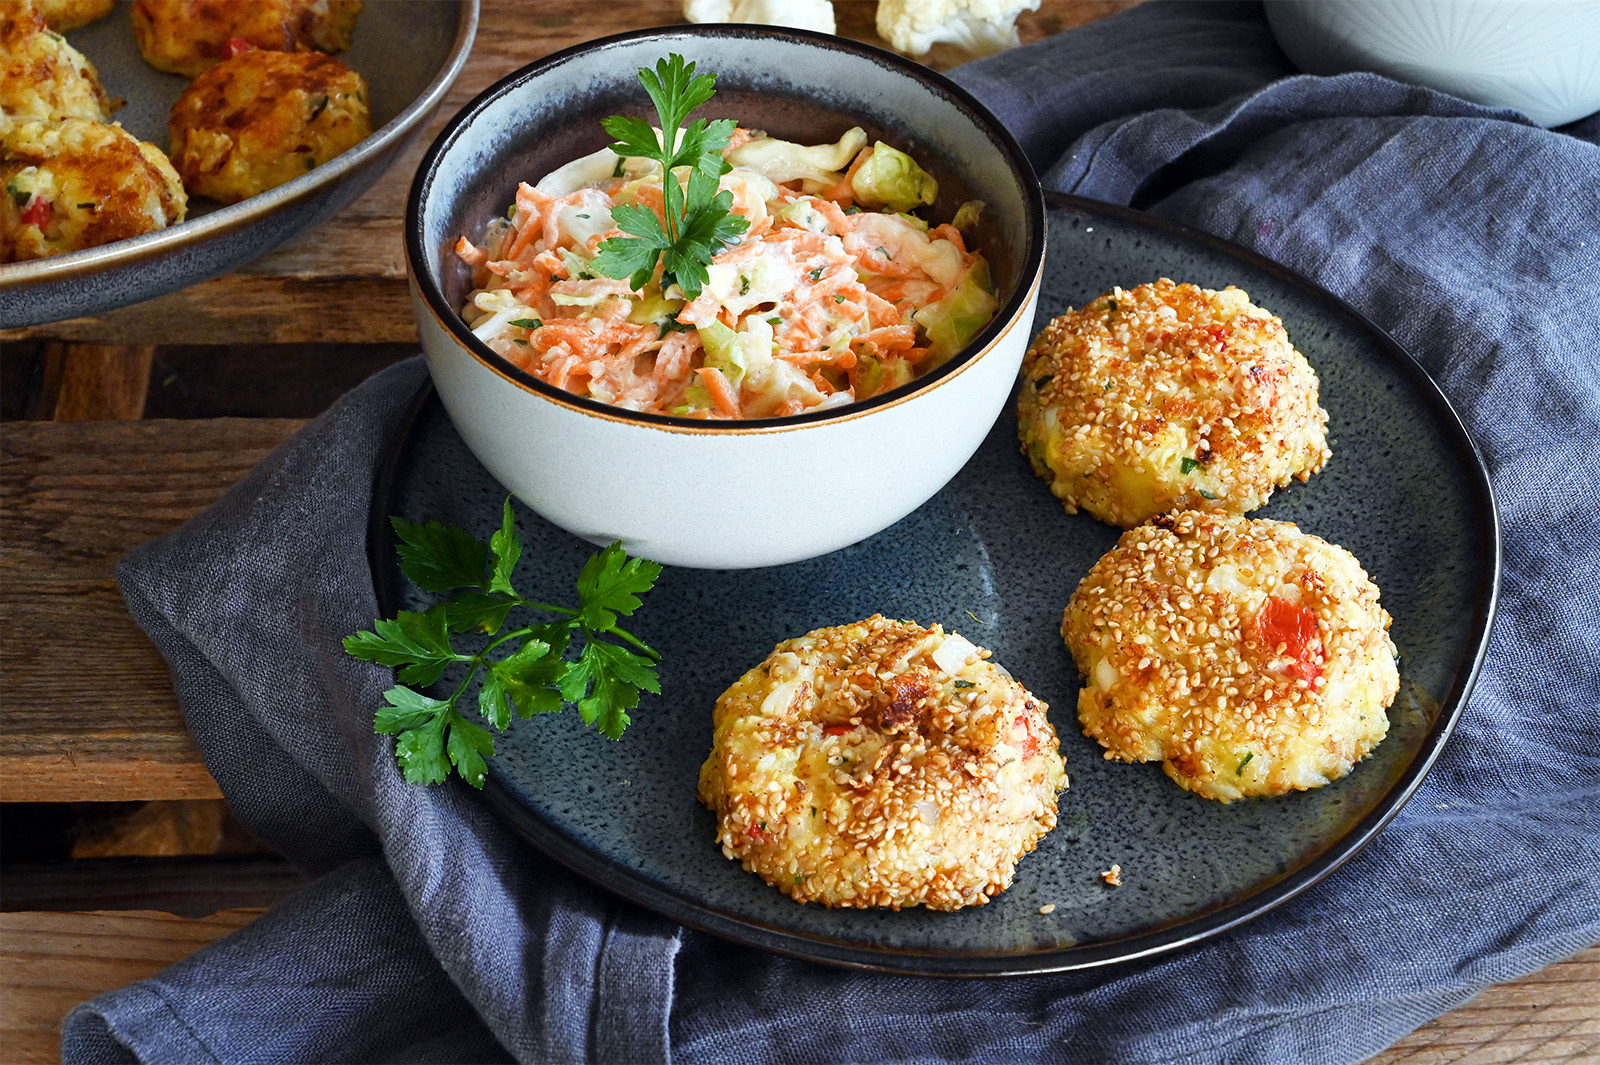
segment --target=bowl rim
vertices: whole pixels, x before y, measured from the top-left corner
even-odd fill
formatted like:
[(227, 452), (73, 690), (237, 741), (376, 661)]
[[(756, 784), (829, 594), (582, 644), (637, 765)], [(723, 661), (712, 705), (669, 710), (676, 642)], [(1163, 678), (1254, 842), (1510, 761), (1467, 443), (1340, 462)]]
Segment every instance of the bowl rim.
[[(790, 431), (813, 425), (842, 423), (909, 401), (953, 379), (993, 350), (1011, 332), (1024, 308), (1032, 304), (1041, 283), (1046, 242), (1044, 194), (1033, 169), (1020, 144), (999, 119), (965, 89), (933, 69), (889, 51), (829, 34), (782, 27), (716, 23), (656, 27), (611, 35), (568, 47), (518, 69), (483, 90), (451, 118), (423, 155), (406, 201), (405, 253), (415, 309), (426, 309), (442, 331), (479, 363), (520, 390), (578, 414), (638, 427), (688, 434), (730, 436)], [(940, 367), (898, 388), (863, 401), (781, 417), (716, 421), (632, 411), (561, 390), (518, 368), (478, 339), (447, 300), (433, 272), (433, 257), (424, 242), (422, 205), (431, 193), (441, 161), (482, 113), (501, 97), (553, 69), (597, 53), (656, 38), (665, 42), (685, 38), (785, 40), (795, 44), (816, 46), (896, 69), (958, 109), (989, 139), (1023, 189), (1027, 242), (1015, 290), (975, 339)]]
[(343, 181), (382, 160), (424, 122), (440, 104), (468, 61), (479, 23), (481, 0), (454, 0), (459, 8), (452, 42), (443, 62), (422, 92), (382, 126), (352, 148), (300, 177), (241, 201), (155, 231), (100, 246), (19, 263), (0, 265), (0, 283), (32, 285), (72, 279), (82, 274), (125, 267), (167, 255), (179, 249), (248, 229), (286, 207), (318, 198)]

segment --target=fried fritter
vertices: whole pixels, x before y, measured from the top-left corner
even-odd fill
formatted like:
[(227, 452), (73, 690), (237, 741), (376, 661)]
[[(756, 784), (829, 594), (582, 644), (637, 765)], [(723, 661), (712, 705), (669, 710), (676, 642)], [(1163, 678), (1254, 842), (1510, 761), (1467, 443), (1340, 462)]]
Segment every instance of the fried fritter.
[(852, 908), (916, 906), (945, 910), (983, 904), (1010, 884), (1017, 861), (1056, 824), (1056, 797), (1067, 781), (1046, 705), (959, 635), (875, 615), (859, 623), (823, 629), (784, 642), (717, 699), (713, 748), (700, 773), (699, 798), (716, 812), (722, 851), (797, 901)]
[(1388, 726), (1386, 709), (1398, 692), (1398, 675), (1388, 613), (1379, 605), (1379, 590), (1352, 554), (1288, 523), (1213, 513), (1184, 512), (1129, 530), (1083, 579), (1064, 614), (1062, 632), (1085, 683), (1077, 704), (1084, 732), (1102, 744), (1108, 759), (1163, 762), (1167, 775), (1187, 790), (1221, 801), (1315, 788), (1343, 776), (1385, 737)]
[(246, 47), (285, 52), (305, 51), (338, 52), (347, 48), (361, 7), (361, 0), (135, 0), (131, 16), (135, 37), (144, 59), (157, 69), (192, 77)]
[(1116, 289), (1054, 320), (1031, 346), (1024, 363), (1017, 410), (1023, 450), (1070, 514), (1080, 507), (1102, 521), (1128, 528), (1166, 511), (1186, 509), (1243, 513), (1261, 506), (1276, 488), (1320, 470), (1331, 455), (1326, 442), (1327, 413), (1318, 404), (1318, 378), (1304, 357), (1290, 343), (1281, 321), (1250, 302), (1247, 293), (1233, 287), (1214, 291), (1163, 279), (1130, 290)]
[(62, 34), (79, 28), (108, 15), (114, 8), (116, 0), (32, 0), (33, 5), (43, 16), (51, 29)]
[(59, 123), (38, 119), (0, 123), (0, 178), (5, 194), (0, 203), (0, 262), (30, 260), (96, 246), (158, 230), (183, 220), (187, 201), (181, 183), (165, 155), (153, 145), (141, 142), (119, 126), (70, 118)]
[(189, 192), (230, 204), (286, 183), (356, 145), (371, 133), (364, 80), (337, 59), (314, 51), (297, 53), (249, 50), (210, 68), (191, 83), (174, 105), (169, 123), (172, 160)]
[(88, 59), (47, 26), (45, 16), (27, 2), (0, 2), (0, 112), (15, 120), (34, 118), (54, 120), (78, 118), (108, 122), (113, 104), (100, 83), (96, 69)]

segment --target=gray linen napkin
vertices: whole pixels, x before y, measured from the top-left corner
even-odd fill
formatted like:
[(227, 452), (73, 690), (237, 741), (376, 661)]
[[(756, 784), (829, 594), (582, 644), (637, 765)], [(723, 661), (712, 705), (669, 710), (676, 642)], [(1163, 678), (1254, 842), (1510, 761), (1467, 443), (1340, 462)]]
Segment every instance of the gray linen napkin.
[(653, 917), (574, 879), (509, 835), (465, 787), (408, 788), (395, 770), (389, 739), (371, 734), (371, 715), (390, 676), (341, 654), (339, 640), (375, 616), (363, 542), (373, 469), (422, 370), (414, 361), (377, 375), (274, 454), (209, 512), (129, 556), (119, 573), (131, 610), (168, 658), (192, 734), (243, 822), (321, 879), (259, 922), (156, 977), (94, 999), (66, 1019), (66, 1061), (584, 1061), (621, 1062), (955, 1061), (1355, 1063), (1494, 982), (1515, 979), (1600, 939), (1600, 384), (1600, 119), (1546, 132), (1520, 118), (1372, 76), (1298, 77), (1272, 42), (1258, 4), (1150, 3), (1098, 24), (961, 69), (956, 75), (1016, 131), (1048, 186), (1134, 206), (1232, 239), (1311, 276), (1391, 331), (1442, 383), (1489, 462), (1505, 528), (1505, 586), (1487, 666), (1456, 733), (1414, 800), (1376, 841), (1315, 889), (1228, 935), (1154, 961), (1065, 976), (955, 983), (837, 971), (733, 946)]

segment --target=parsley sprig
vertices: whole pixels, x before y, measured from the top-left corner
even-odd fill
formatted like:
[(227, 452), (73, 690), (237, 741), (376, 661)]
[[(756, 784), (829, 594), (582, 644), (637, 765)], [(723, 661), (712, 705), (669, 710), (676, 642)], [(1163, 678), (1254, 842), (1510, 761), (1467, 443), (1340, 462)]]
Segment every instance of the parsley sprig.
[[(611, 739), (621, 738), (642, 691), (660, 694), (655, 664), (660, 654), (617, 624), (618, 616), (632, 616), (662, 570), (658, 563), (629, 557), (617, 542), (589, 557), (577, 577), (577, 609), (525, 599), (512, 585), (513, 570), (523, 550), (508, 497), (501, 526), (486, 546), (462, 529), (436, 522), (416, 523), (393, 517), (402, 572), (423, 592), (457, 594), (421, 612), (404, 611), (344, 640), (347, 654), (397, 669), (397, 685), (384, 692), (385, 705), (375, 712), (375, 732), (397, 736), (396, 757), (409, 783), (441, 784), (452, 770), (478, 789), (486, 782), (485, 756), (494, 754), (493, 734), (467, 717), (461, 705), (471, 682), (482, 674), (477, 700), (478, 715), (496, 730), (505, 731), (513, 717), (560, 711), (567, 702), (575, 703), (583, 721)], [(512, 610), (561, 615), (555, 620), (500, 632)], [(435, 698), (422, 690), (439, 681), (452, 666), (465, 669), (448, 698)], [(487, 640), (477, 651), (457, 651), (452, 634), (473, 634)], [(583, 643), (575, 659), (568, 657), (576, 635)]]
[[(640, 68), (637, 75), (655, 106), (662, 126), (660, 139), (646, 120), (613, 115), (602, 122), (606, 131), (617, 140), (610, 147), (618, 156), (651, 159), (662, 165), (664, 221), (648, 208), (634, 203), (613, 208), (612, 217), (618, 228), (631, 236), (611, 238), (602, 243), (591, 265), (594, 271), (610, 278), (627, 278), (634, 290), (641, 290), (653, 279), (658, 259), (661, 265), (663, 291), (675, 283), (689, 300), (697, 297), (708, 278), (706, 269), (717, 252), (749, 228), (748, 219), (732, 213), (732, 193), (718, 190), (719, 178), (732, 168), (721, 154), (735, 128), (735, 121), (698, 119), (681, 129), (684, 118), (714, 95), (715, 74), (695, 74), (696, 65), (672, 53), (652, 69)], [(680, 183), (676, 170), (689, 167), (686, 189)]]

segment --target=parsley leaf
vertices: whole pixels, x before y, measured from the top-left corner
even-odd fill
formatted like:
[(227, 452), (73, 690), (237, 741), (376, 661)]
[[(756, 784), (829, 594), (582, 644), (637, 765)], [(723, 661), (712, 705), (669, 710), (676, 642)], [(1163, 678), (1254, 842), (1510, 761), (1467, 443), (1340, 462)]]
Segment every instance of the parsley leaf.
[(500, 629), (515, 601), (500, 595), (474, 592), (468, 592), (460, 595), (444, 606), (449, 629), (454, 632), (476, 632), (492, 635)]
[(619, 739), (631, 719), (626, 711), (637, 706), (641, 689), (659, 695), (659, 686), (653, 663), (648, 659), (618, 645), (591, 640), (586, 644), (578, 661), (571, 668), (562, 690), (563, 696), (576, 702), (584, 722), (598, 727), (601, 733), (612, 739)]
[(409, 688), (397, 686), (383, 693), (387, 706), (378, 710), (375, 719), (375, 731), (382, 734), (397, 735), (432, 723), (449, 706), (447, 702), (423, 695)]
[(653, 278), (658, 258), (671, 244), (654, 212), (638, 205), (620, 205), (613, 210), (613, 220), (620, 230), (633, 235), (633, 239), (614, 237), (603, 242), (590, 265), (600, 275), (615, 278), (627, 277), (630, 285), (636, 290), (642, 289)]
[(614, 627), (617, 614), (632, 615), (641, 605), (640, 595), (649, 590), (661, 573), (661, 565), (648, 560), (629, 557), (617, 542), (589, 558), (580, 572), (576, 585), (583, 604), (577, 618), (587, 629), (604, 630)]
[(1199, 460), (1189, 457), (1183, 457), (1180, 464), (1182, 474), (1187, 475), (1204, 465)]
[(394, 620), (376, 620), (373, 631), (358, 633), (344, 640), (345, 651), (355, 657), (387, 666), (401, 666), (400, 679), (404, 682), (427, 686), (437, 680), (448, 666), (457, 659), (450, 646), (444, 613), (400, 611)]
[[(413, 784), (440, 784), (453, 772), (479, 789), (487, 778), (486, 758), (494, 753), (493, 732), (463, 717), (461, 702), (474, 679), (479, 678), (476, 709), (493, 730), (504, 731), (515, 717), (560, 711), (567, 702), (576, 702), (581, 719), (614, 740), (621, 737), (643, 692), (660, 694), (655, 650), (616, 624), (618, 616), (633, 615), (662, 571), (658, 563), (629, 557), (618, 543), (594, 554), (580, 571), (577, 582), (580, 604), (577, 609), (526, 600), (516, 590), (512, 579), (523, 549), (509, 497), (502, 508), (502, 522), (487, 546), (460, 529), (436, 523), (417, 524), (394, 518), (402, 569), (423, 591), (457, 591), (456, 595), (421, 612), (403, 611), (345, 639), (344, 647), (352, 656), (396, 669), (398, 683), (384, 693), (385, 704), (375, 712), (374, 731), (396, 737), (395, 756), (406, 779)], [(557, 619), (498, 635), (513, 608), (558, 615)], [(453, 666), (464, 673), (447, 699), (418, 690), (439, 682)], [(452, 632), (490, 637), (476, 653), (460, 653), (452, 644)], [(575, 632), (584, 637), (577, 660), (567, 657)]]
[(429, 784), (442, 783), (449, 775), (449, 763), (444, 751), (446, 726), (453, 712), (447, 708), (426, 725), (401, 733), (397, 738), (396, 757), (408, 782), (414, 784)]
[(397, 549), (402, 572), (423, 591), (438, 592), (454, 589), (483, 587), (488, 551), (464, 530), (434, 522), (417, 524), (392, 516), (391, 523), (401, 542)]
[[(684, 128), (684, 118), (714, 95), (715, 74), (695, 74), (696, 65), (672, 53), (652, 69), (639, 68), (638, 77), (656, 108), (662, 132), (659, 138), (646, 120), (614, 114), (601, 124), (614, 139), (611, 150), (620, 156), (654, 160), (662, 169), (663, 217), (637, 204), (613, 209), (613, 219), (626, 236), (610, 238), (601, 244), (591, 267), (602, 276), (627, 279), (636, 291), (652, 281), (658, 260), (662, 268), (661, 288), (676, 284), (689, 300), (698, 296), (707, 279), (706, 267), (718, 251), (748, 229), (748, 220), (732, 213), (732, 194), (717, 189), (720, 177), (732, 168), (721, 155), (735, 128), (734, 121), (697, 119)], [(687, 187), (678, 179), (678, 169), (689, 168)]]
[(531, 638), (524, 647), (501, 661), (491, 664), (480, 694), (480, 713), (500, 730), (508, 727), (510, 719), (507, 700), (514, 706), (518, 716), (526, 719), (537, 713), (546, 713), (560, 711), (564, 705), (559, 689), (553, 686), (561, 680), (569, 666), (559, 655), (552, 656), (550, 644)]
[(504, 503), (502, 526), (491, 538), (490, 547), (493, 563), (489, 587), (490, 593), (500, 593), (514, 598), (516, 593), (510, 582), (512, 571), (522, 552), (522, 544), (516, 532), (509, 496)]

